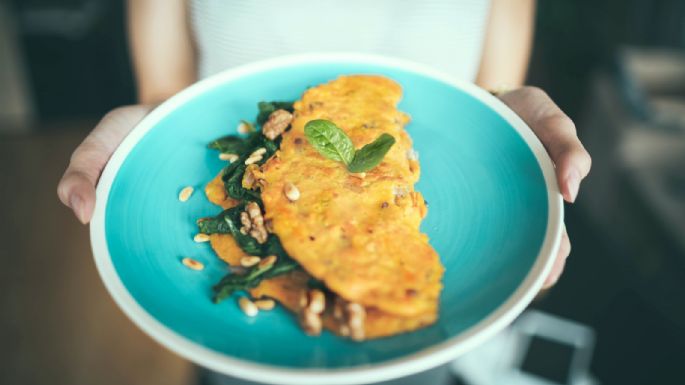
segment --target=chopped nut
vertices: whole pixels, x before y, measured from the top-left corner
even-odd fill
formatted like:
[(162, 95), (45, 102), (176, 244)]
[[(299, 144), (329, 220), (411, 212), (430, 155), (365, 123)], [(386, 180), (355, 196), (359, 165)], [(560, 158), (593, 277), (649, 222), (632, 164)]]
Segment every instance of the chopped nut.
[(187, 257), (182, 259), (182, 263), (187, 267), (191, 269), (199, 271), (204, 269), (204, 264), (196, 260)]
[(270, 255), (262, 259), (259, 263), (259, 268), (260, 268), (264, 269), (269, 268), (274, 265), (278, 258), (274, 255)]
[(182, 189), (179, 194), (178, 199), (182, 202), (186, 202), (194, 192), (194, 188), (191, 186), (187, 186)]
[(259, 206), (256, 202), (249, 202), (246, 206), (246, 211), (250, 217), (251, 218), (256, 218), (260, 217), (261, 219), (261, 210)]
[(264, 155), (267, 151), (266, 148), (262, 147), (259, 148), (251, 153), (250, 157), (256, 156), (260, 156)]
[(339, 320), (344, 320), (345, 317), (344, 312), (344, 302), (341, 298), (336, 296), (335, 298), (333, 310), (333, 315), (334, 319)]
[(249, 231), (251, 229), (252, 225), (249, 215), (247, 212), (243, 211), (242, 213), (241, 211), (240, 217), (241, 223), (246, 230), (247, 231)]
[(273, 140), (284, 132), (290, 124), (294, 116), (289, 112), (283, 109), (279, 109), (271, 113), (267, 121), (263, 124), (262, 131), (264, 136), (271, 140)]
[(335, 300), (333, 310), (333, 317), (341, 324), (339, 327), (339, 333), (344, 336), (350, 336), (353, 340), (360, 341), (365, 339), (365, 331), (364, 326), (366, 314), (365, 309), (360, 304), (348, 302), (340, 297), (336, 297)]
[(257, 264), (262, 260), (259, 256), (244, 256), (240, 258), (240, 265), (244, 267), (249, 267), (253, 266)]
[(306, 290), (302, 290), (304, 291), (301, 291), (299, 297), (298, 302), (300, 309), (305, 309), (309, 301), (308, 297), (308, 293)]
[(394, 201), (395, 204), (399, 206), (404, 206), (404, 198), (408, 196), (410, 192), (410, 190), (408, 186), (404, 185), (399, 185), (401, 186), (393, 186), (393, 195), (395, 196)]
[(256, 131), (255, 130), (254, 126), (250, 123), (246, 121), (241, 120), (237, 127), (238, 132), (243, 134), (248, 133)]
[(272, 219), (266, 219), (264, 223), (265, 225), (265, 229), (266, 229), (268, 233), (274, 233), (273, 223)]
[(275, 301), (271, 299), (262, 299), (254, 301), (255, 305), (261, 310), (270, 310), (274, 308), (275, 306)]
[(284, 194), (287, 198), (288, 200), (292, 202), (297, 201), (300, 197), (300, 192), (298, 188), (292, 183), (287, 181), (284, 185)]
[(239, 157), (239, 156), (235, 154), (221, 153), (219, 155), (219, 159), (231, 162), (231, 163), (236, 161)]
[(301, 316), (301, 323), (305, 333), (311, 336), (316, 336), (321, 333), (322, 325), (322, 321), (320, 315), (305, 309)]
[(257, 179), (255, 175), (255, 172), (258, 168), (258, 166), (254, 164), (250, 164), (252, 165), (247, 166), (244, 173), (242, 181), (242, 187), (248, 189), (253, 189), (257, 183)]
[(364, 179), (366, 175), (366, 173), (365, 172), (361, 172), (359, 173), (351, 173), (350, 176), (353, 177), (360, 179)]
[(398, 186), (393, 186), (392, 191), (392, 192), (394, 196), (399, 198), (403, 198), (408, 195), (410, 191), (408, 186), (404, 185), (396, 185)]
[(358, 341), (363, 341), (365, 338), (365, 331), (363, 327), (359, 328), (350, 328), (350, 336), (353, 340)]
[(241, 309), (247, 316), (252, 317), (253, 317), (257, 315), (259, 311), (258, 307), (251, 301), (246, 297), (241, 297), (239, 300), (239, 305)]
[(246, 165), (250, 165), (258, 162), (262, 160), (262, 155), (257, 155), (255, 156), (251, 156), (246, 159), (244, 163)]
[(325, 297), (324, 293), (320, 290), (316, 289), (311, 289), (308, 294), (308, 300), (307, 309), (316, 314), (321, 314), (325, 309)]
[(240, 216), (242, 226), (240, 229), (241, 233), (248, 234), (257, 240), (258, 243), (262, 244), (266, 242), (268, 235), (264, 225), (264, 220), (259, 205), (255, 202), (249, 202), (246, 207), (246, 209)]
[(207, 242), (210, 240), (210, 236), (207, 234), (201, 233), (199, 233), (194, 236), (194, 241), (198, 243)]
[(409, 149), (408, 151), (407, 149), (406, 156), (408, 160), (410, 160), (417, 161), (419, 158), (419, 153), (413, 149)]

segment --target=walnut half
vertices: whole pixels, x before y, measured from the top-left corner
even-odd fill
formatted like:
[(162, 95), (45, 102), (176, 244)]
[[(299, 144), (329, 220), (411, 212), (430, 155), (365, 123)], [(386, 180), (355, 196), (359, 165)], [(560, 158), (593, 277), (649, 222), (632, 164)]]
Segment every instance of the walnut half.
[(262, 131), (264, 136), (271, 140), (273, 140), (284, 132), (290, 124), (294, 116), (290, 112), (280, 109), (275, 111), (270, 114), (268, 120), (263, 124)]

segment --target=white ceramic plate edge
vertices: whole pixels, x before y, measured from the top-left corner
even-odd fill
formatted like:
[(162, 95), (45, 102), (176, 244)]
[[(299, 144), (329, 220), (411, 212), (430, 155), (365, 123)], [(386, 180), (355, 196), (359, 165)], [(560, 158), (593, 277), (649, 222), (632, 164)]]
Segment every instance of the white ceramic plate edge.
[[(487, 340), (514, 320), (532, 300), (540, 289), (553, 264), (560, 242), (563, 223), (563, 206), (552, 163), (540, 141), (519, 117), (498, 99), (473, 84), (456, 79), (423, 65), (399, 59), (373, 55), (348, 53), (322, 53), (285, 56), (253, 63), (230, 69), (196, 83), (163, 103), (143, 119), (124, 140), (112, 156), (102, 174), (96, 190), (96, 204), (90, 228), (92, 250), (98, 271), (109, 293), (129, 318), (145, 332), (162, 345), (185, 358), (215, 371), (253, 381), (287, 385), (360, 384), (384, 381), (424, 371), (449, 361)], [(176, 333), (159, 322), (139, 305), (124, 286), (116, 272), (107, 247), (105, 227), (106, 210), (109, 193), (117, 173), (127, 156), (143, 136), (166, 115), (197, 95), (226, 81), (269, 69), (301, 63), (323, 63), (321, 62), (374, 64), (398, 68), (430, 77), (454, 86), (480, 100), (499, 114), (515, 128), (533, 152), (541, 168), (548, 192), (548, 222), (544, 241), (535, 263), (515, 292), (501, 305), (487, 317), (461, 334), (423, 351), (397, 359), (378, 364), (341, 369), (313, 370), (292, 369), (260, 364), (229, 357), (199, 345)]]

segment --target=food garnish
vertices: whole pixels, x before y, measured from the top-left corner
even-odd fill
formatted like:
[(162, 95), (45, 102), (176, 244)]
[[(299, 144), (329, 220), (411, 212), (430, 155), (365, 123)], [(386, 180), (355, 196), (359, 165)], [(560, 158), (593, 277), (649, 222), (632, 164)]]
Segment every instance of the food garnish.
[(324, 119), (317, 119), (308, 122), (304, 128), (305, 134), (309, 142), (321, 155), (332, 160), (339, 161), (345, 164), (351, 173), (362, 173), (371, 170), (379, 164), (395, 142), (394, 137), (386, 133), (382, 134), (372, 142), (363, 146), (360, 150), (355, 150), (352, 142), (345, 132), (332, 122)]

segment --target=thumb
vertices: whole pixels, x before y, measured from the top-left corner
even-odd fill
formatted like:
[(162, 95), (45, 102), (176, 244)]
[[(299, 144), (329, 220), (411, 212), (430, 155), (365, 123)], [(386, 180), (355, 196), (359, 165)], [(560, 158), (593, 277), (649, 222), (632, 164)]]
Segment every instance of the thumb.
[(151, 107), (146, 105), (137, 105), (118, 108), (108, 113), (78, 147), (71, 156), (70, 163), (58, 185), (57, 193), (62, 203), (71, 208), (79, 220), (85, 224), (90, 221), (95, 207), (95, 187), (102, 171), (114, 151), (132, 128), (150, 111)]

